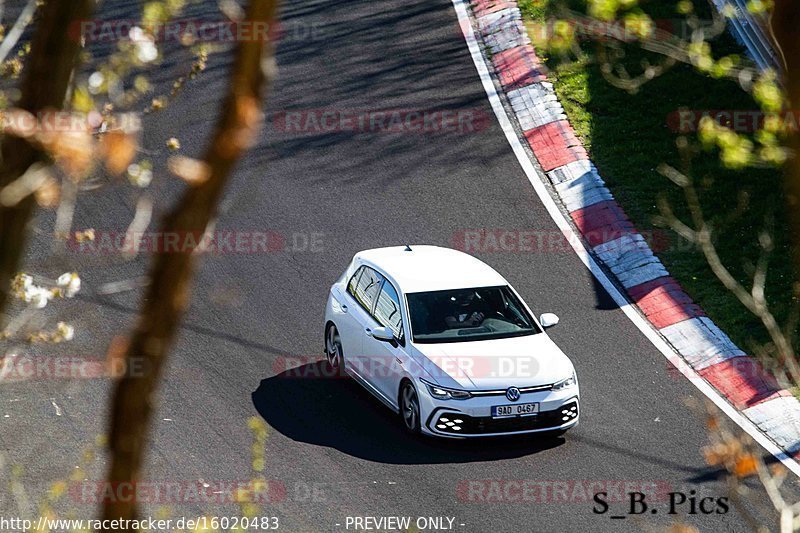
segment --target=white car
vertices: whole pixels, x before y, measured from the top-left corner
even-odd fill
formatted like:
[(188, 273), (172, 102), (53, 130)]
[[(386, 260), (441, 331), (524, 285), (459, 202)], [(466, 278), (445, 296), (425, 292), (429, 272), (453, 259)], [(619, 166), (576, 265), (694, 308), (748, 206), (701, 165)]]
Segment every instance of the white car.
[(440, 247), (411, 245), (367, 250), (356, 254), (346, 270), (330, 290), (325, 317), (325, 351), (331, 367), (350, 376), (400, 416), (407, 432), (446, 437), (477, 437), (544, 432), (558, 435), (579, 423), (579, 388), (573, 364), (543, 330), (558, 323), (558, 316), (545, 312), (537, 321), (519, 295), (499, 273), (481, 261), (463, 252)]

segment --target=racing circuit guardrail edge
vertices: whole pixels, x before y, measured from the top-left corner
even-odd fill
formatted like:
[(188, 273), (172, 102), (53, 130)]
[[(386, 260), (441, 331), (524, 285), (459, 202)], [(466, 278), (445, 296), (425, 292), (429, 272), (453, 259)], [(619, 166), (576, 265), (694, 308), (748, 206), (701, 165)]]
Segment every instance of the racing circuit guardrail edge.
[(773, 50), (768, 28), (769, 23), (766, 17), (760, 14), (751, 13), (747, 8), (747, 0), (712, 0), (714, 6), (720, 13), (724, 13), (726, 7), (732, 7), (735, 11), (735, 16), (728, 18), (728, 29), (739, 43), (745, 48), (748, 54), (760, 70), (772, 69), (779, 73), (782, 69), (782, 65), (777, 53)]

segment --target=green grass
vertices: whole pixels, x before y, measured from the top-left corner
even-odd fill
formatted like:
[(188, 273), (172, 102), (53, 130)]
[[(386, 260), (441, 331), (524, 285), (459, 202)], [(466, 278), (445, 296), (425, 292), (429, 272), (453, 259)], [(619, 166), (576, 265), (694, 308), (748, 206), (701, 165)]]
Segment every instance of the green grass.
[[(640, 231), (654, 230), (658, 198), (666, 198), (680, 218), (689, 220), (682, 191), (655, 170), (662, 161), (680, 168), (679, 155), (675, 145), (678, 135), (666, 126), (667, 115), (681, 108), (755, 110), (758, 106), (734, 81), (713, 79), (697, 72), (691, 66), (680, 65), (644, 85), (634, 96), (611, 85), (604, 79), (596, 61), (570, 62), (544, 54), (557, 93), (575, 130), (584, 142), (607, 185)], [(773, 218), (773, 234), (776, 244), (770, 263), (767, 291), (768, 299), (779, 323), (784, 323), (796, 301), (792, 294), (792, 276), (781, 169), (753, 168), (735, 172), (721, 166), (717, 152), (700, 152), (693, 158), (691, 174), (697, 183), (707, 220), (714, 226), (716, 247), (725, 265), (748, 289), (759, 252), (757, 239), (766, 219)], [(770, 341), (763, 327), (714, 276), (701, 253), (669, 230), (669, 240), (667, 248), (656, 252), (671, 274), (720, 327), (744, 350), (755, 354)], [(527, 20), (541, 21), (558, 13), (558, 0), (521, 0), (520, 6)], [(677, 19), (674, 1), (642, 2), (646, 12), (655, 19)], [(660, 59), (632, 45), (626, 45), (624, 62), (635, 72), (645, 56), (654, 62)], [(711, 44), (721, 54), (740, 50), (726, 33)], [(585, 42), (583, 49), (591, 55), (596, 46)], [(580, 10), (586, 8), (579, 2), (571, 2), (570, 8)], [(697, 1), (697, 10), (708, 9), (707, 4)], [(696, 134), (689, 134), (689, 140), (696, 142)]]
[(547, 13), (547, 4), (542, 0), (518, 0), (518, 6), (524, 18), (530, 20), (543, 20)]

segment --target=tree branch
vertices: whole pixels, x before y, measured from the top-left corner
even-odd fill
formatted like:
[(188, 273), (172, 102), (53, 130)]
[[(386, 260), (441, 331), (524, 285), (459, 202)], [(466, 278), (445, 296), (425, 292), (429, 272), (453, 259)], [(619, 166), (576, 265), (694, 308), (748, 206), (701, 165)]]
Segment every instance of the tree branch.
[[(159, 252), (155, 257), (149, 286), (139, 321), (125, 354), (126, 362), (139, 358), (148, 372), (143, 376), (135, 378), (126, 374), (119, 382), (114, 395), (109, 442), (112, 458), (108, 478), (111, 483), (136, 482), (140, 479), (151, 414), (154, 407), (157, 388), (164, 363), (189, 300), (194, 258), (192, 250), (172, 253)], [(166, 234), (184, 235), (188, 233), (203, 234), (214, 216), (221, 196), (234, 164), (255, 138), (261, 121), (261, 107), (266, 84), (272, 80), (275, 66), (270, 40), (241, 41), (237, 50), (229, 87), (222, 114), (204, 158), (210, 172), (206, 180), (189, 188), (181, 200), (163, 220), (162, 231)], [(253, 24), (272, 25), (277, 9), (277, 0), (251, 0), (245, 18)], [(136, 502), (108, 501), (102, 513), (105, 519), (132, 519), (137, 516)]]
[[(22, 93), (19, 108), (34, 114), (48, 108), (62, 109), (73, 70), (77, 65), (81, 43), (68, 33), (74, 22), (90, 15), (94, 3), (90, 0), (50, 0), (42, 7), (41, 15), (31, 46), (31, 52), (26, 62), (25, 73), (21, 89)], [(16, 204), (9, 206), (0, 205), (0, 317), (0, 327), (4, 321), (3, 313), (9, 293), (11, 280), (18, 270), (26, 239), (26, 227), (34, 206), (34, 198), (29, 195)], [(34, 164), (45, 159), (45, 154), (23, 138), (6, 135), (0, 145), (0, 191), (21, 176)]]
[[(682, 188), (685, 196), (694, 227), (690, 230), (694, 235), (693, 241), (699, 245), (713, 273), (734, 296), (752, 313), (761, 320), (778, 352), (780, 364), (785, 365), (794, 384), (800, 383), (800, 369), (792, 348), (769, 308), (763, 294), (769, 248), (762, 241), (762, 251), (754, 277), (753, 286), (749, 291), (737, 280), (723, 264), (712, 241), (711, 231), (704, 218), (703, 210), (696, 191), (690, 179), (672, 167), (662, 164), (659, 168), (660, 172)], [(671, 227), (679, 231), (683, 225), (671, 212), (662, 210), (662, 215)]]

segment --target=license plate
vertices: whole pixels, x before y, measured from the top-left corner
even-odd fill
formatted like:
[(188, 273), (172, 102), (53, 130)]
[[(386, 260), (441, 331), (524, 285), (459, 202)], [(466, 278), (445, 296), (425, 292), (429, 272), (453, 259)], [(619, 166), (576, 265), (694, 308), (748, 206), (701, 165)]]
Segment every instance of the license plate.
[(528, 416), (538, 414), (539, 410), (539, 403), (523, 403), (521, 404), (516, 404), (493, 406), (492, 405), (491, 412), (493, 418), (511, 417), (518, 416)]

